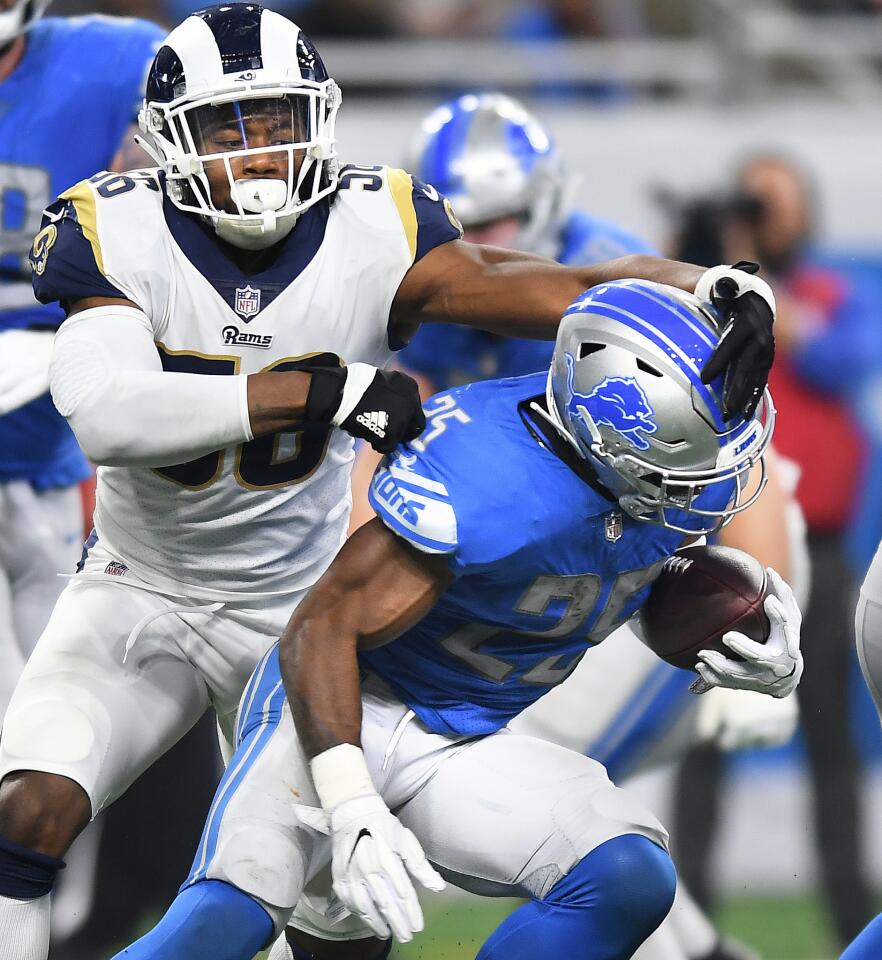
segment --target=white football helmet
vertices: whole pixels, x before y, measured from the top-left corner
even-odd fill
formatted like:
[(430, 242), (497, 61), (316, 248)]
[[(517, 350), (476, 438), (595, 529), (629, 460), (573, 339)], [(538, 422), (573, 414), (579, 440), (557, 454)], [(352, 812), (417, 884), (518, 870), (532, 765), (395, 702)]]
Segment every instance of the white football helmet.
[[(342, 97), (310, 39), (291, 20), (253, 3), (232, 3), (209, 7), (191, 15), (172, 31), (158, 52), (149, 73), (145, 101), (139, 116), (140, 143), (165, 172), (167, 195), (180, 210), (206, 217), (221, 238), (244, 249), (261, 249), (276, 243), (289, 233), (301, 213), (337, 188), (335, 120)], [(283, 175), (236, 178), (233, 168), (278, 153), (284, 154)], [(213, 196), (206, 166), (225, 170), (228, 197)]]
[(9, 9), (0, 12), (0, 48), (4, 47), (18, 36), (28, 30), (42, 16), (49, 4), (50, 0), (15, 0)]

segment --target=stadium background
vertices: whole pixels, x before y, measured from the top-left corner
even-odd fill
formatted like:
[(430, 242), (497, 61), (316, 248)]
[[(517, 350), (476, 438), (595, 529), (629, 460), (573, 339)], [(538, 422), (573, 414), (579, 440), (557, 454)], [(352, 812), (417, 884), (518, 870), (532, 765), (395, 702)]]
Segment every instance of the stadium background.
[[(268, 3), (312, 30), (329, 70), (345, 92), (338, 128), (343, 159), (360, 163), (401, 163), (422, 115), (441, 99), (472, 89), (501, 89), (524, 98), (549, 126), (566, 161), (574, 205), (618, 222), (665, 248), (672, 224), (657, 196), (662, 188), (684, 199), (721, 192), (734, 166), (752, 151), (781, 151), (797, 160), (815, 179), (820, 214), (816, 239), (821, 256), (853, 278), (882, 278), (882, 13), (875, 2), (773, 2), (769, 0), (550, 0), (546, 3), (497, 0), (303, 0), (288, 5)], [(721, 893), (717, 914), (724, 928), (760, 949), (768, 960), (820, 960), (836, 953), (823, 902), (817, 892), (818, 875), (800, 737), (783, 749), (739, 753), (730, 760), (720, 834), (712, 865)], [(395, 953), (400, 958), (443, 960), (469, 957), (509, 905), (452, 893), (427, 900), (428, 930), (416, 943)], [(864, 764), (865, 842), (874, 888), (882, 890), (882, 741), (878, 721), (855, 666), (852, 730)], [(197, 5), (178, 0), (166, 6), (137, 1), (103, 6), (103, 12), (145, 16), (171, 25)], [(664, 820), (670, 809), (670, 774), (645, 777), (635, 787)], [(864, 489), (874, 503), (860, 530), (867, 542), (882, 536), (882, 488), (869, 476)], [(52, 13), (93, 12), (94, 7), (59, 1)], [(836, 444), (836, 437), (817, 436), (817, 444)], [(854, 581), (859, 584), (861, 559), (855, 559)], [(882, 422), (882, 390), (874, 414)]]

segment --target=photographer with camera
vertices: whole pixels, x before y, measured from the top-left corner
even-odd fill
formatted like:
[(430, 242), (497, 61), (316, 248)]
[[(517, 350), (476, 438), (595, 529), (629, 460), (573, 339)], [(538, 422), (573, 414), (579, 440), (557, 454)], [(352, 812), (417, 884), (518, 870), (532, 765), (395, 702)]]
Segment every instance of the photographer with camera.
[[(823, 887), (839, 940), (846, 944), (861, 929), (872, 912), (860, 844), (861, 826), (857, 760), (849, 729), (848, 684), (853, 646), (851, 628), (857, 570), (849, 569), (844, 548), (845, 535), (862, 495), (865, 442), (851, 408), (856, 388), (873, 374), (878, 358), (878, 323), (872, 313), (872, 303), (842, 275), (819, 264), (811, 251), (816, 225), (815, 192), (803, 169), (778, 155), (757, 155), (744, 164), (735, 178), (734, 190), (724, 201), (699, 200), (679, 207), (679, 252), (729, 263), (744, 259), (758, 262), (775, 289), (778, 307), (775, 329), (777, 352), (769, 383), (778, 409), (775, 438), (776, 450), (798, 466), (801, 477), (795, 494), (806, 518), (812, 579), (801, 632), (806, 668), (797, 692), (812, 781), (814, 816)], [(707, 862), (724, 761), (712, 748), (700, 748), (683, 764), (678, 783), (674, 832), (682, 841), (678, 862), (683, 879), (693, 890), (707, 891)]]

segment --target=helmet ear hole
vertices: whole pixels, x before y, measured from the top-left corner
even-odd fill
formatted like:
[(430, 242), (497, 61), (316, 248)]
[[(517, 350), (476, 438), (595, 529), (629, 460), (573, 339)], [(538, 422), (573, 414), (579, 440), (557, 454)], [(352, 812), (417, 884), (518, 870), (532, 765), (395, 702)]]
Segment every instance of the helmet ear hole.
[(653, 376), (661, 378), (665, 375), (660, 371), (639, 357), (636, 360), (636, 365), (638, 369)]
[(598, 343), (584, 342), (579, 345), (577, 359), (581, 360), (590, 355), (606, 349), (606, 344)]

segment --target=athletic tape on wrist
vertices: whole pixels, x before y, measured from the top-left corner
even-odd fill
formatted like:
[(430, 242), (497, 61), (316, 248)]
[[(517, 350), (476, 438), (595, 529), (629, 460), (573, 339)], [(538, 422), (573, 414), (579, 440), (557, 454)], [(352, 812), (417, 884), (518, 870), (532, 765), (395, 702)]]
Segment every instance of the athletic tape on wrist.
[(773, 291), (767, 282), (761, 278), (728, 265), (717, 265), (705, 271), (701, 276), (696, 284), (694, 292), (697, 297), (702, 300), (711, 300), (715, 284), (724, 277), (731, 277), (737, 282), (738, 297), (748, 292), (756, 292), (767, 302), (774, 315), (776, 308), (776, 303)]
[(311, 760), (310, 765), (315, 787), (323, 808), (329, 812), (344, 802), (355, 798), (376, 794), (376, 790), (367, 767), (363, 752), (360, 748), (351, 744), (341, 744), (322, 753)]
[(346, 366), (347, 374), (339, 407), (331, 420), (332, 424), (338, 427), (347, 419), (363, 396), (373, 380), (377, 372), (377, 368), (369, 364), (358, 362)]
[(696, 284), (694, 292), (697, 297), (702, 300), (711, 300), (715, 283), (720, 279), (732, 275), (732, 269), (730, 265), (717, 265), (706, 270), (700, 277)]

